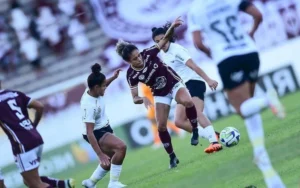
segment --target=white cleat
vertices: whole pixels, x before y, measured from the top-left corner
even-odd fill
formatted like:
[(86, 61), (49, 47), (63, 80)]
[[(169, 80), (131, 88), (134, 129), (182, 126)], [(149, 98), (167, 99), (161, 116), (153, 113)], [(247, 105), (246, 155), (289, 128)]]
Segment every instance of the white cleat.
[(271, 109), (273, 114), (280, 119), (284, 119), (286, 115), (285, 113), (285, 109), (284, 108), (278, 97), (277, 92), (273, 89), (271, 89), (267, 91), (267, 95), (269, 100), (270, 106)]
[(91, 179), (87, 179), (82, 181), (82, 186), (86, 188), (96, 188), (96, 186), (95, 181), (94, 183)]
[(108, 186), (108, 188), (122, 188), (127, 186), (123, 184), (120, 182), (110, 182)]

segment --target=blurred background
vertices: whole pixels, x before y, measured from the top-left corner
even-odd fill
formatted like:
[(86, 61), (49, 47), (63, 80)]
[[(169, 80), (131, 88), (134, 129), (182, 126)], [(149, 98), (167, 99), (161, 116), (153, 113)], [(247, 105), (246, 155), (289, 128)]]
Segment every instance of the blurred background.
[[(135, 43), (141, 49), (152, 46), (151, 27), (163, 25), (167, 21), (171, 21), (180, 15), (186, 20), (186, 14), (192, 0), (34, 0), (0, 0), (0, 76), (3, 81), (3, 88), (19, 90), (26, 93), (33, 98), (41, 100), (45, 105), (45, 114), (38, 128), (45, 141), (43, 162), (40, 171), (51, 176), (80, 168), (97, 160), (90, 146), (83, 141), (81, 134), (84, 128), (81, 119), (79, 102), (86, 85), (86, 79), (90, 71), (90, 66), (97, 62), (101, 64), (104, 72), (109, 78), (115, 69), (120, 68), (124, 70), (118, 79), (112, 83), (106, 92), (107, 113), (112, 126), (117, 134), (127, 143), (130, 150), (153, 144), (153, 134), (150, 121), (146, 117), (147, 112), (143, 105), (133, 105), (130, 92), (125, 76), (128, 65), (118, 57), (115, 51), (115, 44), (119, 38)], [(299, 89), (300, 61), (300, 0), (255, 0), (254, 2), (264, 15), (264, 21), (255, 36), (255, 40), (261, 52), (261, 58), (262, 62), (260, 72), (261, 77), (257, 91), (258, 96), (269, 87), (274, 87), (282, 97)], [(233, 111), (222, 91), (222, 85), (214, 63), (203, 54), (195, 49), (191, 40), (191, 35), (187, 31), (187, 26), (183, 25), (176, 32), (178, 36), (178, 42), (188, 49), (196, 62), (213, 78), (219, 81), (220, 85), (217, 91), (213, 93), (208, 90), (206, 100), (206, 113), (212, 121), (230, 115)], [(8, 187), (17, 187), (22, 184), (20, 176), (14, 164), (9, 142), (4, 133), (0, 129), (0, 168), (4, 169), (5, 180)], [(241, 13), (240, 21), (244, 24), (246, 30), (250, 29), (252, 22), (251, 18)], [(174, 118), (171, 112), (170, 119)]]

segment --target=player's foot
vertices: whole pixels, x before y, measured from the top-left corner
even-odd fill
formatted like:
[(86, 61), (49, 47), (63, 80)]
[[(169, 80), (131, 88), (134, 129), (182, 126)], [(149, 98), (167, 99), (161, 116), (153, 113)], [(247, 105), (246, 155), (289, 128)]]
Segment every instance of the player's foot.
[(67, 180), (65, 180), (65, 187), (68, 188), (75, 188), (75, 180), (71, 178)]
[(116, 182), (111, 182), (108, 184), (108, 188), (122, 188), (127, 186), (123, 184), (122, 183), (118, 181)]
[(216, 131), (215, 130), (215, 134), (218, 141), (220, 137), (220, 133)]
[(90, 179), (87, 179), (82, 181), (82, 186), (86, 188), (96, 188), (96, 183)]
[(204, 151), (204, 152), (209, 153), (217, 152), (218, 151), (222, 150), (222, 145), (218, 143), (213, 143), (209, 145)]
[(277, 92), (276, 93), (275, 89), (271, 89), (267, 91), (267, 95), (270, 103), (270, 107), (272, 111), (273, 114), (277, 117), (281, 119), (285, 118), (286, 115), (285, 112), (284, 108), (278, 97)]
[(171, 169), (177, 167), (177, 164), (179, 164), (179, 160), (178, 159), (174, 153), (173, 152), (170, 156), (170, 162), (169, 169)]
[(199, 139), (198, 141), (199, 137), (198, 128), (193, 128), (191, 141), (191, 145), (195, 146), (198, 145), (199, 141)]

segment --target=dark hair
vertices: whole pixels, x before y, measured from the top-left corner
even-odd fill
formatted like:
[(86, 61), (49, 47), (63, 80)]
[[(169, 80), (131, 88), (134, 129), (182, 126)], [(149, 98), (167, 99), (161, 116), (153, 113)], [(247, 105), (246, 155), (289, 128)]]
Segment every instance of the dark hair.
[[(152, 38), (154, 42), (154, 38), (159, 35), (164, 34), (166, 34), (167, 30), (170, 28), (171, 24), (171, 22), (167, 22), (166, 24), (161, 27), (155, 28), (157, 27), (154, 27), (150, 30), (152, 30)], [(169, 39), (169, 42), (175, 42), (176, 38), (177, 38), (175, 34), (173, 32), (173, 36)]]
[(121, 56), (123, 60), (128, 61), (129, 61), (129, 58), (133, 50), (138, 49), (136, 46), (130, 43), (124, 41), (120, 39), (117, 43), (116, 46), (116, 52), (117, 52), (119, 56)]
[(89, 76), (87, 80), (88, 84), (88, 86), (91, 90), (94, 86), (99, 85), (99, 86), (103, 84), (103, 83), (106, 79), (105, 75), (101, 73), (101, 66), (97, 63), (95, 63), (91, 68), (92, 72)]

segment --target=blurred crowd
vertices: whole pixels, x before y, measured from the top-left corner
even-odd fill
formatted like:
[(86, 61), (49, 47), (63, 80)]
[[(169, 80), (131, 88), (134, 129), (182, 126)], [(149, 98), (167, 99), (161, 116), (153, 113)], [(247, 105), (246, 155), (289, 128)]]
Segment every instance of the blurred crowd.
[(29, 6), (24, 6), (17, 0), (9, 0), (9, 10), (6, 12), (0, 12), (0, 72), (7, 73), (13, 72), (23, 63), (31, 64), (34, 69), (38, 71), (41, 70), (41, 63), (43, 54), (41, 53), (41, 49), (43, 49), (54, 54), (59, 58), (64, 56), (65, 51), (68, 50), (66, 44), (69, 40), (77, 53), (81, 55), (87, 53), (90, 48), (90, 43), (86, 34), (86, 25), (90, 19), (88, 6), (84, 1), (78, 2), (75, 0), (42, 0), (44, 1), (37, 0)]

